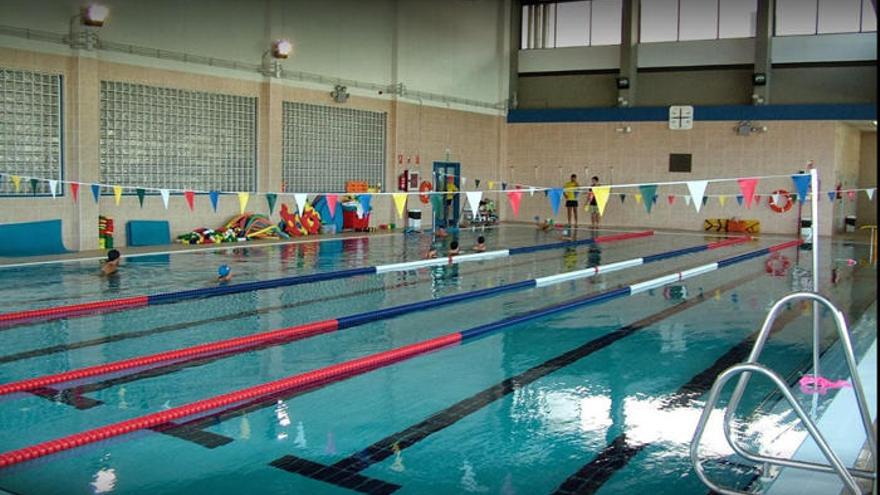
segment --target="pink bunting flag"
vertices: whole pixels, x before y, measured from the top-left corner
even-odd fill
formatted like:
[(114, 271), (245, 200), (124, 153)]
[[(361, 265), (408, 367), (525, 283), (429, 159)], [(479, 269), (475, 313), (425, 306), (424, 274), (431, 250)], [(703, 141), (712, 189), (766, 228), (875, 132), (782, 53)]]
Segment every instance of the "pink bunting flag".
[(669, 205), (673, 205), (675, 201), (675, 196), (673, 195), (668, 195), (667, 200)]
[(194, 192), (192, 191), (186, 190), (188, 191), (184, 191), (184, 196), (190, 210), (193, 211), (194, 209)]
[(334, 194), (328, 194), (326, 197), (328, 205), (330, 218), (334, 218), (337, 204), (338, 196)]
[(519, 210), (522, 196), (522, 190), (512, 190), (505, 192), (508, 198), (515, 217), (517, 218)]
[(852, 190), (847, 192), (848, 197), (851, 201), (856, 199), (856, 191)]
[(70, 183), (70, 188), (72, 196), (74, 203), (76, 203), (78, 199), (79, 183), (73, 182), (74, 183)]
[(739, 188), (744, 198), (746, 208), (750, 208), (755, 195), (754, 193), (759, 179), (751, 178), (746, 178), (744, 179), (738, 179)]

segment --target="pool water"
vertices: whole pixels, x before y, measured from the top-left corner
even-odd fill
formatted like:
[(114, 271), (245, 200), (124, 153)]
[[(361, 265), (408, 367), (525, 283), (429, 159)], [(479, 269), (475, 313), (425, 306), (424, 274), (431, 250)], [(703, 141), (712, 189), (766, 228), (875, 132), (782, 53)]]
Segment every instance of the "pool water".
[[(678, 284), (505, 328), (478, 340), (443, 349), (303, 393), (282, 394), (182, 421), (161, 431), (140, 432), (0, 470), (0, 490), (24, 494), (128, 493), (159, 494), (192, 493), (513, 493), (707, 493), (690, 466), (688, 448), (706, 393), (718, 372), (744, 359), (771, 302), (790, 292), (800, 279), (791, 269), (810, 269), (809, 251), (783, 250), (792, 265), (782, 277), (766, 272), (766, 257), (743, 262)], [(711, 236), (659, 234), (649, 237), (406, 272), (373, 275), (168, 304), (111, 313), (0, 328), (0, 383), (459, 293), (716, 241)], [(588, 279), (471, 300), (262, 349), (151, 370), (139, 369), (58, 386), (59, 394), (18, 394), (0, 398), (0, 451), (11, 450), (469, 328), (782, 242), (768, 237), (750, 243), (678, 257)], [(432, 241), (428, 235), (391, 235), (128, 259), (113, 279), (98, 278), (95, 261), (0, 269), (0, 312), (211, 286), (219, 264), (229, 264), (238, 282), (419, 259)], [(876, 311), (876, 269), (864, 263), (849, 268), (833, 260), (867, 257), (867, 245), (824, 242), (820, 247), (822, 288), (853, 322)], [(794, 304), (783, 316), (766, 349), (763, 361), (793, 381), (809, 370), (811, 309)], [(465, 249), (483, 234), (490, 249), (556, 242), (555, 236), (512, 224), (483, 232), (463, 231), (458, 238)], [(720, 460), (711, 473), (744, 490), (755, 478), (720, 445), (709, 444)], [(743, 404), (757, 416), (772, 410), (777, 399), (768, 385), (756, 379)], [(796, 427), (788, 416), (754, 435), (766, 438)], [(876, 336), (858, 335), (856, 353), (860, 356)], [(830, 316), (823, 314), (828, 347), (833, 345)]]

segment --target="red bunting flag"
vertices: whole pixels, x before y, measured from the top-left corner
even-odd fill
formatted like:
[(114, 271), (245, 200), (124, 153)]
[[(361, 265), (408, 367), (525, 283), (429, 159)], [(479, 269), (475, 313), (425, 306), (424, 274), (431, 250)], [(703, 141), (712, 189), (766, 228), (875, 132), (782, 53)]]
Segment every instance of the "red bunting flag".
[(667, 200), (669, 205), (673, 205), (675, 201), (675, 196), (673, 195), (668, 195)]
[(193, 211), (194, 209), (194, 192), (192, 191), (186, 190), (188, 191), (184, 191), (184, 196), (190, 210)]
[(74, 203), (76, 203), (78, 199), (79, 183), (70, 183), (70, 187), (72, 196)]
[(752, 202), (755, 197), (754, 193), (759, 179), (751, 178), (746, 178), (744, 179), (738, 179), (739, 188), (744, 198), (746, 208), (750, 208)]
[(522, 190), (512, 190), (505, 192), (508, 198), (515, 217), (517, 218), (519, 210), (522, 196)]

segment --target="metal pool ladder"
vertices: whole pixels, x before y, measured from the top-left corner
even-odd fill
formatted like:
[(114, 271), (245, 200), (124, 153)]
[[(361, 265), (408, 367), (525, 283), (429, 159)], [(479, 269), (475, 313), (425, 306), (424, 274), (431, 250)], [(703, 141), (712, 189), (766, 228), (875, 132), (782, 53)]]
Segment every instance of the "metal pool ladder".
[[(744, 362), (731, 367), (720, 373), (710, 391), (690, 446), (690, 456), (696, 472), (701, 481), (713, 491), (725, 495), (738, 495), (750, 493), (720, 487), (706, 476), (699, 454), (699, 446), (710, 415), (718, 402), (721, 390), (730, 379), (739, 374), (739, 379), (724, 413), (723, 428), (727, 442), (736, 454), (763, 467), (763, 475), (768, 475), (772, 465), (828, 473), (837, 473), (847, 490), (854, 494), (860, 494), (861, 490), (855, 481), (856, 477), (871, 480), (873, 486), (872, 493), (877, 494), (875, 470), (865, 470), (846, 467), (819, 431), (815, 423), (798, 403), (783, 378), (778, 373), (757, 362), (778, 313), (789, 303), (796, 300), (813, 300), (815, 312), (820, 304), (828, 308), (833, 316), (849, 370), (867, 440), (872, 462), (876, 468), (876, 438), (863, 388), (858, 373), (848, 329), (843, 313), (824, 297), (814, 292), (795, 292), (784, 297), (774, 304), (767, 315), (748, 359)], [(817, 463), (762, 455), (749, 450), (738, 442), (733, 433), (732, 422), (752, 373), (758, 373), (770, 379), (800, 419), (811, 437), (827, 460), (828, 464)], [(819, 333), (816, 327), (813, 333), (813, 369), (815, 376), (819, 376)]]

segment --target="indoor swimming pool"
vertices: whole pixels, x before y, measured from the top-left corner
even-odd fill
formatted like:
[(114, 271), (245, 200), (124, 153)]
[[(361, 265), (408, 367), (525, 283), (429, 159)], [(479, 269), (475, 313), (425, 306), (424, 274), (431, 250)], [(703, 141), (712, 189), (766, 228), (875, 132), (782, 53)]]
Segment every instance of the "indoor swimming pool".
[[(515, 251), (511, 248), (559, 244), (559, 236), (521, 224), (464, 232), (441, 241), (441, 265), (415, 269), (350, 275), (340, 278), (217, 293), (216, 267), (228, 263), (235, 275), (229, 286), (420, 260), (433, 242), (428, 234), (374, 236), (126, 258), (117, 277), (100, 278), (96, 261), (0, 268), (0, 314), (108, 300), (207, 289), (202, 296), (138, 306), (0, 323), (0, 385), (129, 359), (229, 341), (236, 345), (113, 369), (0, 396), (0, 452), (7, 453), (85, 432), (299, 375), (309, 375), (309, 386), (274, 387), (104, 440), (42, 456), (0, 468), (0, 493), (32, 494), (117, 493), (500, 493), (504, 494), (599, 493), (705, 494), (706, 489), (693, 472), (688, 450), (705, 396), (719, 372), (745, 359), (771, 303), (809, 282), (810, 252), (794, 246), (765, 251), (791, 239), (769, 236), (738, 243), (711, 245), (723, 237), (664, 233), (618, 238), (619, 231), (579, 232), (580, 245)], [(876, 340), (876, 318), (876, 268), (864, 262), (869, 246), (835, 240), (820, 244), (821, 287), (852, 324), (856, 355), (859, 359)], [(793, 384), (810, 369), (811, 307), (795, 303), (780, 316), (763, 359)], [(739, 427), (756, 446), (782, 440), (798, 421), (778, 411), (779, 395), (757, 379), (743, 403), (752, 414)], [(743, 490), (754, 486), (758, 476), (724, 446), (722, 436), (707, 436), (712, 475)], [(467, 252), (481, 234), (490, 251), (511, 249), (509, 255), (451, 264), (442, 255), (453, 238)], [(331, 322), (329, 326), (246, 344), (230, 340), (314, 323)], [(665, 284), (638, 285), (644, 281), (721, 261), (714, 271), (702, 270)], [(393, 361), (370, 360), (396, 349), (418, 349)], [(582, 269), (591, 275), (562, 281), (553, 276)], [(838, 351), (831, 331), (823, 344), (828, 356)], [(832, 393), (817, 399), (820, 408), (834, 397)], [(309, 372), (330, 369), (316, 378)], [(820, 318), (831, 329), (828, 313)]]

